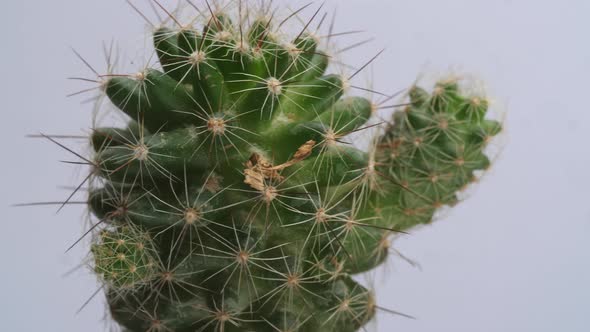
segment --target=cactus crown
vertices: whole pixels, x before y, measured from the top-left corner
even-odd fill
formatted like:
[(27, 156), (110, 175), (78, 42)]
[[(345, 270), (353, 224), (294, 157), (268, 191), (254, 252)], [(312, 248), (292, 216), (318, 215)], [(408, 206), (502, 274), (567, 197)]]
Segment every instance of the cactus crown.
[[(475, 180), (475, 172), (490, 166), (484, 150), (489, 140), (501, 130), (499, 123), (485, 118), (489, 104), (484, 96), (470, 97), (463, 94), (456, 79), (437, 82), (432, 94), (417, 86), (410, 87), (406, 103), (395, 112), (391, 123), (376, 123), (374, 114), (383, 106), (368, 99), (350, 95), (352, 76), (327, 74), (328, 66), (336, 60), (325, 47), (327, 37), (318, 37), (311, 24), (319, 12), (297, 32), (287, 33), (283, 23), (296, 19), (299, 11), (280, 22), (265, 5), (261, 10), (248, 9), (240, 2), (234, 6), (206, 5), (198, 8), (199, 18), (185, 25), (168, 12), (170, 21), (152, 32), (159, 65), (128, 75), (103, 75), (100, 89), (119, 110), (128, 116), (126, 127), (94, 128), (91, 137), (94, 184), (89, 196), (89, 206), (101, 225), (91, 250), (94, 269), (105, 285), (112, 318), (129, 331), (273, 331), (278, 332), (315, 331), (354, 332), (373, 318), (377, 307), (374, 294), (351, 277), (379, 266), (388, 256), (392, 236), (430, 222), (439, 207), (457, 204), (457, 193)], [(352, 134), (365, 130), (372, 132), (370, 151), (358, 150), (348, 140)]]

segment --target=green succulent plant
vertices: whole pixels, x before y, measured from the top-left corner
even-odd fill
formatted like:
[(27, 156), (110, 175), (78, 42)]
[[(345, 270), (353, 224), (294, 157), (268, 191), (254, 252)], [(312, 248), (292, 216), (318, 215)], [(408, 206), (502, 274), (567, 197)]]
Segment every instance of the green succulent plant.
[[(100, 89), (125, 118), (124, 126), (93, 128), (91, 138), (92, 187), (87, 204), (98, 221), (93, 225), (92, 265), (103, 284), (112, 316), (127, 332), (169, 331), (356, 332), (376, 315), (376, 294), (352, 277), (375, 268), (387, 259), (393, 236), (430, 223), (439, 208), (457, 204), (458, 193), (477, 180), (476, 174), (491, 165), (484, 151), (489, 141), (501, 131), (501, 124), (485, 117), (490, 104), (485, 97), (464, 94), (457, 79), (440, 80), (430, 92), (418, 86), (409, 87), (404, 104), (397, 107), (390, 122), (376, 120), (384, 104), (352, 94), (357, 88), (350, 82), (364, 67), (347, 76), (328, 72), (337, 61), (326, 42), (333, 34), (320, 38), (311, 22), (323, 20), (317, 14), (294, 33), (285, 28), (287, 21), (297, 19), (298, 10), (281, 22), (266, 6), (257, 7), (244, 1), (225, 6), (203, 3), (197, 18), (184, 26), (174, 12), (164, 11), (170, 17), (153, 31), (154, 51), (159, 63), (133, 74), (112, 74), (101, 76)], [(361, 135), (371, 136), (368, 150), (352, 145)]]

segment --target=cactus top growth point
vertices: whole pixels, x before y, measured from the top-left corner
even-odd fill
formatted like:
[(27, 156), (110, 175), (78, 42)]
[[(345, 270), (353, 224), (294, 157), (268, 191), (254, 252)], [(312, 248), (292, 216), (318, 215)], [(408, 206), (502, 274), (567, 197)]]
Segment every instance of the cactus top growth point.
[[(267, 6), (235, 1), (225, 4), (191, 4), (198, 18), (183, 23), (176, 13), (160, 8), (169, 18), (152, 31), (157, 64), (133, 74), (101, 75), (101, 90), (127, 119), (124, 127), (97, 127), (92, 130), (92, 183), (88, 203), (97, 221), (91, 250), (93, 267), (103, 283), (112, 317), (128, 332), (167, 331), (356, 332), (374, 317), (378, 308), (376, 294), (352, 278), (383, 263), (389, 254), (392, 236), (431, 222), (437, 209), (458, 203), (457, 193), (476, 180), (476, 172), (490, 167), (484, 150), (490, 139), (501, 131), (500, 123), (486, 118), (489, 104), (485, 97), (464, 95), (457, 80), (439, 81), (431, 92), (414, 85), (408, 89), (407, 99), (386, 123), (376, 121), (378, 110), (389, 107), (351, 93), (362, 90), (351, 82), (363, 68), (362, 63), (348, 75), (327, 73), (338, 60), (326, 45), (336, 33), (320, 36), (314, 29), (325, 22), (319, 10), (290, 34), (287, 24), (299, 20), (300, 10), (281, 18)], [(349, 138), (372, 132), (370, 148), (366, 151), (355, 148)]]

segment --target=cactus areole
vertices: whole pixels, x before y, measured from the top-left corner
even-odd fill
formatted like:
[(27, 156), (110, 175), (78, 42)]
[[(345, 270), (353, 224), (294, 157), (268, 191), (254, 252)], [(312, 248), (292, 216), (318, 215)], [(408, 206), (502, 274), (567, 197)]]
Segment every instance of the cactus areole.
[[(239, 5), (209, 9), (204, 3), (199, 22), (184, 26), (174, 19), (153, 30), (154, 53), (159, 63), (135, 73), (102, 76), (101, 90), (127, 120), (118, 127), (96, 127), (91, 134), (93, 179), (88, 200), (90, 210), (97, 220), (91, 248), (92, 266), (103, 284), (112, 317), (126, 332), (171, 331), (351, 332), (360, 330), (376, 315), (378, 296), (352, 277), (375, 268), (387, 259), (393, 236), (431, 222), (437, 209), (458, 203), (457, 194), (476, 179), (477, 171), (487, 169), (490, 163), (484, 152), (487, 142), (501, 130), (500, 123), (485, 118), (489, 107), (485, 97), (466, 95), (456, 80), (439, 81), (431, 92), (412, 85), (403, 106), (397, 107), (392, 119), (386, 123), (376, 114), (384, 104), (355, 95), (354, 75), (329, 74), (337, 56), (326, 48), (326, 39), (313, 31), (316, 26), (304, 21), (297, 32), (289, 33), (282, 23), (299, 19), (293, 14), (282, 22), (266, 11)], [(356, 149), (352, 137), (370, 137), (369, 149)]]

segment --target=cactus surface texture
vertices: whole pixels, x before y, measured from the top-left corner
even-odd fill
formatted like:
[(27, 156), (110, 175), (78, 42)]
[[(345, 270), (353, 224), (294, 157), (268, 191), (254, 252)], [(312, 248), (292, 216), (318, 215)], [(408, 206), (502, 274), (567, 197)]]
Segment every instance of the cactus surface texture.
[[(169, 17), (153, 31), (154, 55), (152, 65), (133, 74), (112, 74), (100, 76), (101, 91), (127, 120), (120, 127), (98, 126), (91, 131), (91, 187), (87, 204), (95, 218), (91, 251), (93, 268), (103, 284), (112, 317), (127, 332), (252, 331), (263, 332), (351, 332), (361, 330), (379, 310), (375, 293), (352, 278), (382, 264), (390, 254), (392, 238), (432, 221), (438, 209), (458, 203), (458, 193), (477, 180), (477, 172), (488, 169), (490, 162), (484, 151), (488, 142), (502, 130), (498, 122), (485, 118), (489, 106), (486, 97), (466, 94), (457, 79), (442, 80), (428, 91), (415, 85), (409, 88), (402, 106), (396, 105), (392, 120), (382, 121), (377, 114), (391, 98), (379, 102), (353, 94), (365, 91), (350, 83), (365, 66), (349, 69), (350, 74), (330, 74), (339, 60), (329, 41), (335, 32), (323, 36), (314, 29), (325, 24), (319, 11), (309, 20), (301, 20), (299, 11), (287, 13), (282, 19), (265, 5), (236, 1), (223, 5), (213, 3), (193, 4), (197, 19), (180, 22), (180, 14), (160, 8)], [(350, 143), (367, 136), (370, 148), (362, 150)], [(302, 23), (292, 32), (286, 27), (294, 21)]]

